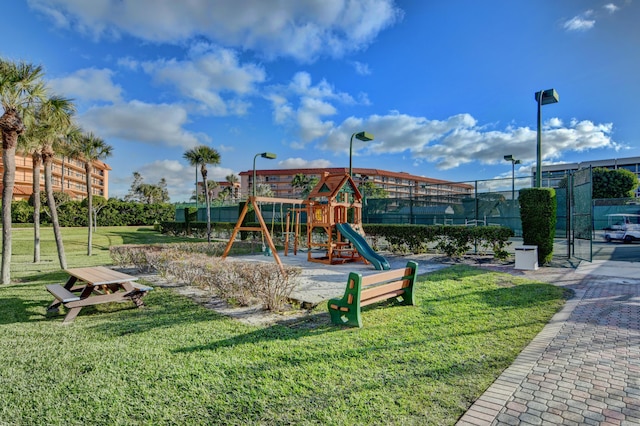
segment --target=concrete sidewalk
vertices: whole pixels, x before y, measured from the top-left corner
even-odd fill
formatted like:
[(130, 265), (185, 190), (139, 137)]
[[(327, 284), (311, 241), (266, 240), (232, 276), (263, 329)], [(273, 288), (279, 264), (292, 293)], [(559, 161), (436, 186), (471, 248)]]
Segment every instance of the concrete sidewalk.
[(640, 262), (597, 261), (592, 263), (582, 262), (576, 270), (561, 268), (541, 268), (535, 271), (512, 272), (536, 280), (547, 282), (574, 290), (575, 295), (518, 357), (472, 406), (459, 421), (457, 425), (584, 425), (640, 425)]

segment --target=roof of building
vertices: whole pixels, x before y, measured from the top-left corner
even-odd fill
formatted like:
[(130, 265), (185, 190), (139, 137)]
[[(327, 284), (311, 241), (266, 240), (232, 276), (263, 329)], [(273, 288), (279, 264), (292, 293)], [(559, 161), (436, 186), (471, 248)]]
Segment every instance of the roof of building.
[[(431, 184), (451, 184), (463, 186), (469, 186), (468, 184), (456, 183), (444, 180), (415, 175), (410, 174), (406, 172), (394, 172), (381, 169), (363, 168), (353, 168), (352, 170), (354, 175), (362, 175), (366, 176), (371, 175), (391, 177), (394, 178), (409, 179)], [(265, 175), (289, 175), (301, 173), (306, 175), (315, 174), (321, 175), (325, 172), (332, 174), (349, 174), (349, 168), (300, 168), (298, 169), (256, 169), (256, 175), (264, 176)], [(253, 170), (240, 172), (240, 176), (252, 175)]]

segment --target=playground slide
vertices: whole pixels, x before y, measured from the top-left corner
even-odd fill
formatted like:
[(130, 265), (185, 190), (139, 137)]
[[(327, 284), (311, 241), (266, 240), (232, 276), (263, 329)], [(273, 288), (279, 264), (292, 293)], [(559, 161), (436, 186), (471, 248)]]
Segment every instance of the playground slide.
[(337, 230), (342, 234), (342, 236), (349, 240), (361, 256), (373, 264), (376, 270), (389, 270), (390, 266), (387, 260), (373, 250), (362, 236), (358, 233), (347, 223), (337, 223), (336, 226)]

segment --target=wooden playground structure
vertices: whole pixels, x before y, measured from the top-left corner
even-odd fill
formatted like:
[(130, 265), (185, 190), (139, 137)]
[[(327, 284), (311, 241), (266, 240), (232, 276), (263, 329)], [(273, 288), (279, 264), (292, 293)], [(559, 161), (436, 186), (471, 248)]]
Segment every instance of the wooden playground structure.
[[(306, 200), (281, 198), (250, 196), (240, 214), (222, 257), (226, 258), (239, 232), (244, 231), (261, 232), (264, 246), (265, 254), (272, 254), (283, 275), (284, 269), (273, 240), (273, 224), (270, 232), (261, 210), (261, 203), (276, 203), (294, 206), (286, 211), (286, 227), (284, 233), (284, 255), (287, 256), (290, 244), (290, 237), (293, 236), (293, 253), (297, 254), (301, 228), (302, 213), (306, 213), (307, 249), (307, 261), (328, 264), (339, 264), (347, 262), (361, 261), (369, 263), (358, 251), (351, 242), (346, 240), (338, 228), (343, 224), (350, 224), (349, 228), (361, 234), (362, 204), (362, 196), (349, 174), (333, 175), (325, 173), (309, 195)], [(245, 226), (243, 223), (250, 207), (253, 207), (258, 226)]]

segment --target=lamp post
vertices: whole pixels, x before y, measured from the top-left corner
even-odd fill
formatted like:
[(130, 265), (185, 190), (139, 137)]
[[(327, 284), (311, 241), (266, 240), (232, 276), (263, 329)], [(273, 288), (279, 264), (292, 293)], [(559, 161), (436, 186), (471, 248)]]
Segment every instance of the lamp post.
[(515, 196), (514, 197), (515, 191), (515, 172), (514, 174), (515, 168), (515, 164), (520, 164), (521, 162), (520, 160), (516, 159), (513, 158), (513, 155), (505, 155), (503, 160), (510, 161), (512, 164), (512, 200), (514, 200)]
[(270, 159), (274, 159), (277, 157), (275, 153), (265, 152), (263, 152), (255, 155), (253, 160), (252, 193), (253, 197), (257, 196), (256, 195), (256, 161), (257, 157), (260, 157)]
[(559, 100), (559, 96), (555, 89), (549, 89), (543, 91), (535, 92), (535, 99), (537, 102), (537, 150), (536, 173), (536, 180), (535, 185), (537, 188), (541, 187), (541, 106), (546, 104), (557, 103)]
[(364, 142), (370, 141), (374, 139), (373, 135), (364, 131), (360, 132), (354, 133), (351, 136), (350, 142), (349, 161), (349, 176), (352, 177), (352, 154), (353, 138), (355, 137), (360, 140)]

